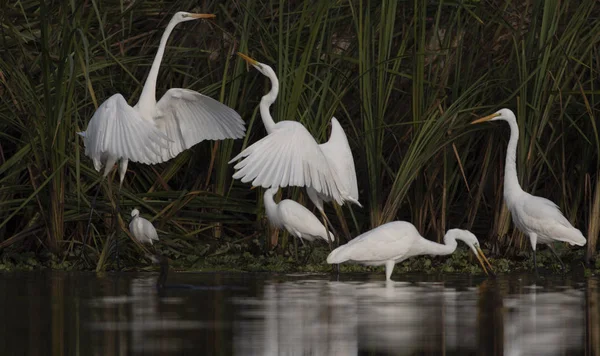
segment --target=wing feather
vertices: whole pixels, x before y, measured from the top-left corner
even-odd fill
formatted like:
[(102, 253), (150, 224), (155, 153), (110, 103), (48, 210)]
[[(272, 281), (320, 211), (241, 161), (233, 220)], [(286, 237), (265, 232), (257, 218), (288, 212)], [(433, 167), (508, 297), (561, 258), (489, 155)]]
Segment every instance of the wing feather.
[(243, 138), (245, 134), (245, 124), (238, 113), (231, 108), (210, 97), (201, 94), (195, 91), (178, 88), (174, 88), (167, 91), (157, 103), (157, 115), (155, 119), (156, 124), (172, 141), (167, 149), (162, 149), (160, 155), (161, 161), (165, 161), (175, 157), (181, 152), (204, 140), (218, 140)]
[(128, 104), (121, 94), (115, 94), (100, 105), (90, 120), (84, 136), (85, 154), (95, 160), (102, 161), (103, 155), (127, 159), (131, 161), (149, 164), (157, 163), (156, 158), (161, 146), (166, 148), (168, 144), (168, 138), (155, 128), (153, 123), (142, 118), (137, 111)]
[(552, 201), (542, 197), (536, 196), (530, 194), (523, 205), (523, 211), (527, 214), (529, 218), (539, 222), (548, 221), (552, 221), (569, 228), (573, 227), (562, 213), (559, 207)]
[(239, 179), (243, 182), (252, 181), (252, 185), (266, 188), (271, 187), (302, 186), (313, 187), (316, 191), (331, 196), (339, 203), (343, 202), (342, 196), (346, 193), (337, 185), (337, 173), (331, 170), (327, 159), (312, 136), (302, 124), (296, 122), (288, 121), (284, 125), (280, 125), (285, 122), (278, 123), (275, 130), (270, 134), (248, 147), (230, 161), (231, 163), (239, 159), (244, 158), (233, 167), (238, 171), (233, 175), (233, 179)]
[(341, 184), (349, 194), (345, 199), (362, 206), (358, 201), (358, 190), (356, 174), (353, 156), (345, 133), (338, 120), (334, 116), (331, 121), (332, 128), (330, 138), (326, 143), (319, 145), (323, 153), (327, 159), (331, 167), (336, 170)]

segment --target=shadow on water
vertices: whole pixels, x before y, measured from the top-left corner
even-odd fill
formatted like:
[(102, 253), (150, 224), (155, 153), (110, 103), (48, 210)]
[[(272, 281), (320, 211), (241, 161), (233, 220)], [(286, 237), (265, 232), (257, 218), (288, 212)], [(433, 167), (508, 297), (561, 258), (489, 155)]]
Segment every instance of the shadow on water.
[(598, 278), (592, 277), (549, 276), (535, 282), (530, 275), (499, 276), (496, 280), (466, 276), (396, 275), (398, 281), (385, 283), (378, 275), (342, 275), (339, 281), (328, 275), (287, 275), (236, 273), (171, 273), (168, 284), (189, 288), (156, 289), (157, 273), (83, 273), (32, 272), (0, 274), (0, 355), (149, 355), (153, 354), (260, 355), (523, 355), (598, 355), (600, 350), (600, 317), (598, 307)]

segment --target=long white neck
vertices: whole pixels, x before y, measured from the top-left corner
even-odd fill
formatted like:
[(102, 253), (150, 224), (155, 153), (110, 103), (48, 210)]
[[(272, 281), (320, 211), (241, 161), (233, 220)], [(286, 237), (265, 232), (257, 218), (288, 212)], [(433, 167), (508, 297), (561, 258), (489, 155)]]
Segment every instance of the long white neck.
[(506, 120), (510, 127), (511, 133), (506, 154), (504, 178), (504, 199), (509, 202), (513, 200), (512, 198), (516, 195), (523, 192), (518, 180), (516, 164), (516, 154), (519, 135), (519, 129), (516, 120)]
[(435, 255), (447, 255), (451, 254), (456, 250), (457, 246), (457, 242), (455, 238), (446, 233), (444, 240), (444, 244), (437, 243), (426, 239), (422, 239), (422, 245), (424, 249), (426, 254)]
[(265, 209), (268, 219), (274, 227), (280, 227), (279, 217), (277, 213), (277, 205), (273, 198), (277, 191), (276, 190), (268, 189), (264, 194), (264, 201)]
[(168, 39), (173, 29), (180, 21), (171, 20), (168, 24), (161, 38), (158, 50), (145, 83), (138, 102), (136, 106), (141, 107), (153, 108), (156, 104), (156, 86), (159, 69), (161, 64)]
[(270, 113), (269, 108), (277, 98), (279, 89), (279, 82), (277, 77), (274, 71), (268, 66), (264, 65), (265, 68), (264, 73), (271, 81), (271, 88), (269, 92), (261, 98), (260, 108), (260, 112), (262, 120), (268, 134), (270, 134), (274, 129), (275, 123)]

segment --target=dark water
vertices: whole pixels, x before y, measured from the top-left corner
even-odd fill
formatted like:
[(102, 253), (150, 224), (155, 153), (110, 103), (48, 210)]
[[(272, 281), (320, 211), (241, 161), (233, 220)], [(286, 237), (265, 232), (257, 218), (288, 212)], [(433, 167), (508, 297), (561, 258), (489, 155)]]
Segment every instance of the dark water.
[(154, 286), (157, 277), (156, 273), (81, 273), (32, 272), (0, 274), (0, 355), (393, 355), (598, 355), (600, 350), (599, 297), (597, 277), (543, 276), (534, 283), (532, 275), (501, 276), (491, 279), (462, 276), (393, 275), (397, 282), (385, 283), (383, 274), (365, 275), (341, 274), (338, 282), (334, 275), (289, 275), (229, 273), (171, 273), (168, 283), (197, 285), (197, 290), (172, 289), (159, 296)]

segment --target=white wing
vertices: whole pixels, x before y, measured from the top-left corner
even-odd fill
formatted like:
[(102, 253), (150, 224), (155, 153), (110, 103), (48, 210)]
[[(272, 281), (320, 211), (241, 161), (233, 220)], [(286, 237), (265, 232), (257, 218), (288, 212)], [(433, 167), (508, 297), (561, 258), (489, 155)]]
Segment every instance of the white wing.
[(327, 233), (325, 227), (313, 213), (305, 207), (299, 203), (289, 199), (284, 199), (277, 206), (281, 218), (284, 225), (287, 226), (293, 227), (293, 229), (301, 233), (316, 237), (316, 236), (320, 237), (327, 242)]
[(131, 161), (147, 164), (155, 164), (161, 147), (167, 147), (168, 138), (154, 127), (154, 123), (143, 119), (125, 100), (121, 94), (115, 94), (100, 105), (92, 117), (85, 132), (81, 134), (84, 140), (86, 155), (99, 161), (104, 154), (114, 157), (127, 159)]
[(523, 205), (523, 211), (527, 216), (529, 218), (541, 222), (548, 222), (552, 221), (569, 228), (573, 227), (562, 213), (557, 205), (553, 202), (545, 198), (529, 194)]
[(325, 143), (318, 146), (326, 157), (331, 167), (337, 171), (337, 175), (339, 179), (338, 184), (344, 187), (343, 189), (349, 194), (343, 198), (363, 207), (358, 201), (358, 188), (355, 167), (352, 153), (345, 133), (338, 120), (334, 116), (331, 121), (332, 127), (331, 134), (329, 140)]
[(332, 197), (341, 205), (345, 194), (344, 190), (337, 185), (338, 177), (335, 171), (330, 169), (330, 164), (313, 137), (301, 123), (290, 121), (283, 121), (276, 124), (275, 130), (270, 134), (247, 148), (229, 162), (230, 163), (244, 157), (246, 157), (233, 167), (238, 171), (233, 175), (233, 179), (241, 179), (242, 183), (252, 181), (252, 186), (272, 187), (301, 186), (312, 187), (318, 192)]
[(168, 149), (163, 149), (161, 153), (161, 161), (165, 161), (175, 157), (181, 152), (204, 140), (221, 140), (230, 138), (235, 139), (244, 137), (245, 133), (244, 122), (236, 111), (212, 98), (191, 90), (174, 88), (167, 91), (157, 103), (157, 114), (155, 118), (156, 125), (168, 136), (171, 141)]
[(146, 219), (142, 218), (138, 218), (140, 219), (140, 223), (142, 226), (143, 235), (149, 240), (150, 244), (152, 244), (152, 240), (154, 240), (158, 241), (158, 235), (156, 230), (152, 224), (151, 222)]
[(350, 260), (360, 262), (368, 262), (383, 261), (393, 259), (398, 259), (406, 255), (409, 251), (412, 245), (421, 238), (420, 234), (412, 224), (401, 221), (393, 221), (385, 224), (364, 233), (358, 236), (346, 244), (334, 249), (327, 258), (327, 263), (339, 263)]

